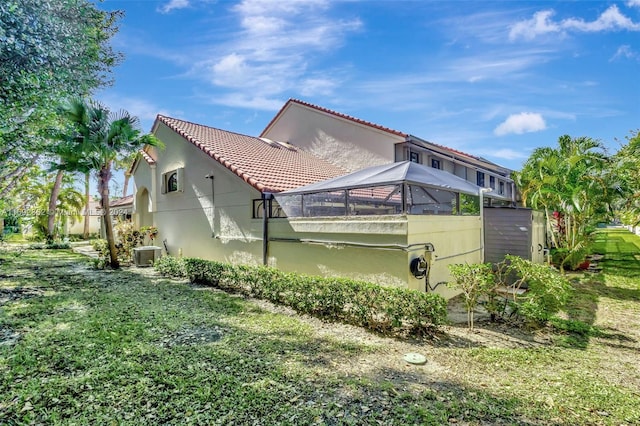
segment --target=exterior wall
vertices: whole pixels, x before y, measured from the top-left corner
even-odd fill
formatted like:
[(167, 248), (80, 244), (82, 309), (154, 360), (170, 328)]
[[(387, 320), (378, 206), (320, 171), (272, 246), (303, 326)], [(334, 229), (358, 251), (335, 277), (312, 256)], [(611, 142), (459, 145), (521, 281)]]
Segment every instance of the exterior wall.
[(269, 128), (263, 136), (270, 139), (286, 142), (302, 148), (311, 153), (350, 172), (372, 166), (391, 163), (395, 158), (395, 144), (404, 141), (403, 137), (391, 134), (299, 104), (292, 103), (276, 122)]
[[(481, 220), (479, 216), (429, 216), (409, 215), (408, 220), (408, 245), (414, 245), (430, 243), (435, 250), (431, 252), (425, 252), (423, 248), (416, 247), (415, 250), (410, 251), (408, 262), (414, 258), (424, 255), (430, 265), (430, 271), (428, 276), (430, 289), (427, 291), (433, 291), (447, 298), (454, 296), (460, 292), (447, 288), (446, 283), (452, 280), (448, 268), (448, 264), (469, 263), (478, 263), (482, 261)], [(425, 279), (416, 279), (411, 274), (407, 284), (411, 288), (425, 288)]]
[(152, 167), (144, 161), (140, 161), (135, 170), (133, 175), (134, 187), (134, 197), (132, 210), (133, 214), (133, 220), (136, 227), (150, 226), (154, 225), (153, 206), (154, 206), (153, 187), (153, 175), (155, 172), (155, 165)]
[[(183, 191), (163, 194), (161, 190), (157, 190), (156, 210), (153, 215), (155, 224), (158, 228), (158, 245), (165, 241), (169, 254), (244, 264), (262, 264), (262, 220), (252, 219), (252, 200), (260, 197), (260, 193), (248, 185), (241, 179), (164, 125), (160, 123), (154, 134), (165, 144), (165, 148), (159, 153), (156, 165), (156, 180), (161, 188), (162, 174), (179, 168), (184, 168), (182, 179)], [(212, 189), (212, 179), (206, 178), (207, 174), (214, 176)]]
[(405, 288), (409, 285), (407, 252), (402, 247), (406, 247), (407, 231), (407, 216), (373, 216), (364, 218), (341, 217), (280, 219), (269, 219), (269, 264), (281, 270), (323, 276), (339, 276), (376, 283), (384, 286), (401, 287)]
[[(88, 205), (84, 208), (89, 210), (89, 234), (98, 234), (100, 231), (101, 222), (100, 207), (100, 203), (92, 197), (90, 197)], [(75, 218), (75, 222), (72, 223), (72, 219), (68, 217), (64, 225), (64, 235), (82, 235), (84, 232), (84, 215), (85, 211), (84, 209), (79, 212), (81, 215)]]

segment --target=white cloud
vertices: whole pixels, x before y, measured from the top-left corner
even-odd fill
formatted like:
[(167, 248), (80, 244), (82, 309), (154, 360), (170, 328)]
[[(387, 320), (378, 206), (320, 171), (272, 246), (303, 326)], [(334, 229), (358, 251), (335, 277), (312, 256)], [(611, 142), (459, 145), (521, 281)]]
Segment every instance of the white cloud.
[(556, 13), (551, 10), (547, 10), (536, 12), (531, 20), (520, 21), (512, 26), (508, 37), (512, 40), (521, 37), (528, 40), (534, 39), (537, 35), (561, 31), (560, 26), (549, 19)]
[(324, 78), (309, 78), (301, 81), (300, 91), (301, 95), (308, 97), (313, 97), (319, 95), (330, 95), (333, 91), (337, 85), (336, 81)]
[(529, 156), (527, 153), (507, 148), (500, 149), (493, 151), (487, 151), (482, 155), (491, 156), (497, 158), (508, 160), (515, 160), (527, 158)]
[(170, 116), (180, 116), (180, 112), (170, 112), (157, 106), (157, 105), (150, 101), (142, 98), (121, 96), (114, 94), (110, 94), (105, 96), (99, 96), (99, 100), (108, 107), (111, 111), (126, 110), (132, 115), (138, 117), (143, 131), (146, 132), (150, 131), (153, 122), (158, 114)]
[(230, 41), (222, 45), (212, 46), (205, 59), (195, 65), (191, 72), (206, 79), (219, 88), (231, 90), (230, 96), (221, 96), (213, 102), (229, 101), (229, 106), (253, 105), (260, 108), (271, 107), (272, 100), (279, 97), (284, 93), (298, 93), (306, 96), (314, 93), (329, 94), (337, 84), (327, 77), (308, 76), (313, 63), (318, 56), (340, 47), (347, 34), (361, 28), (362, 24), (358, 19), (335, 19), (328, 14), (330, 3), (323, 0), (285, 0), (276, 2), (269, 0), (245, 0), (229, 9), (237, 17), (240, 29), (228, 31)]
[(632, 49), (630, 45), (623, 45), (618, 48), (616, 52), (610, 60), (612, 62), (620, 58), (625, 59), (640, 59), (640, 54)]
[[(553, 10), (547, 10), (536, 12), (531, 19), (518, 22), (511, 26), (509, 37), (511, 41), (520, 38), (527, 40), (531, 40), (541, 35), (552, 33), (563, 33), (567, 31), (588, 32), (614, 31), (617, 30), (640, 31), (640, 23), (635, 23), (629, 18), (622, 14), (616, 5), (612, 5), (606, 10), (594, 21), (586, 21), (581, 18), (570, 18), (556, 22), (551, 19), (555, 13)], [(640, 0), (635, 0), (639, 4)]]
[(494, 129), (494, 134), (501, 136), (509, 134), (520, 134), (541, 131), (546, 129), (546, 124), (544, 119), (541, 114), (536, 113), (523, 112), (523, 113), (510, 115), (506, 120)]
[(590, 22), (586, 22), (582, 19), (572, 18), (566, 20), (562, 22), (562, 27), (569, 29), (574, 29), (585, 32), (595, 32), (619, 29), (623, 30), (636, 31), (640, 31), (640, 24), (634, 22), (629, 18), (625, 16), (621, 13), (616, 5), (612, 5), (604, 12), (599, 16), (597, 20)]
[(632, 7), (640, 7), (640, 0), (631, 0), (627, 1), (627, 6)]
[(278, 111), (282, 106), (285, 100), (274, 98), (269, 98), (261, 96), (253, 96), (237, 93), (231, 93), (231, 94), (220, 96), (216, 96), (210, 99), (210, 103), (232, 107), (237, 107), (269, 111)]
[(188, 0), (170, 0), (170, 1), (157, 9), (159, 13), (168, 13), (175, 9), (181, 9), (186, 8), (190, 6), (190, 1)]

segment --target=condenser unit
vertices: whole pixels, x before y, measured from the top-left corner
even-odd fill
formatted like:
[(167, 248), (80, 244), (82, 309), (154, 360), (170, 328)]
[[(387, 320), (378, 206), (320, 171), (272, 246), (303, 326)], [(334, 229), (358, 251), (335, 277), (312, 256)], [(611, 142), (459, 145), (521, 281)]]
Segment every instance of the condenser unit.
[(161, 247), (153, 246), (144, 246), (140, 247), (134, 248), (134, 261), (136, 266), (140, 267), (153, 266), (154, 262), (161, 257)]

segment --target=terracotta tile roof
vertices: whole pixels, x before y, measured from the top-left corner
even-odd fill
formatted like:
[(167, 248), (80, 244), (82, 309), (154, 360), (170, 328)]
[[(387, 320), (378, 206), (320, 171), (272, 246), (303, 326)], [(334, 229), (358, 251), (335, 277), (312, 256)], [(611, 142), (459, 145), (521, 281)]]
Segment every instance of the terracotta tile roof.
[(124, 197), (123, 197), (110, 201), (109, 205), (112, 207), (124, 206), (129, 205), (133, 203), (133, 195), (129, 195)]
[(241, 178), (260, 192), (278, 192), (306, 185), (330, 178), (346, 174), (346, 171), (291, 145), (235, 133), (164, 116), (158, 114), (157, 121), (164, 124)]
[(156, 164), (156, 161), (148, 151), (150, 147), (146, 145), (144, 148), (139, 150), (137, 155), (133, 161), (131, 165), (127, 171), (128, 174), (133, 174), (134, 171), (140, 159), (144, 159), (148, 165), (152, 165)]
[(145, 146), (144, 149), (140, 150), (140, 153), (143, 159), (150, 165), (156, 164), (156, 159), (152, 157), (152, 155), (148, 152), (149, 148), (149, 146)]
[(261, 134), (262, 137), (272, 125), (287, 108), (290, 104), (295, 103), (301, 105), (341, 118), (360, 124), (402, 137), (406, 138), (410, 136), (409, 134), (405, 133), (389, 128), (367, 121), (363, 120), (319, 106), (296, 99), (291, 98), (287, 102), (265, 128)]

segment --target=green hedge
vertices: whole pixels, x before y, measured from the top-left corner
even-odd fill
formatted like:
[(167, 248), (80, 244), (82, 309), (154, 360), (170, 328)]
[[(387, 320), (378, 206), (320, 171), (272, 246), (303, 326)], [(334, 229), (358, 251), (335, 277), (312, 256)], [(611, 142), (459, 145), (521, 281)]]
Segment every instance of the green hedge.
[(446, 321), (447, 311), (447, 301), (439, 295), (398, 288), (389, 288), (365, 282), (339, 278), (309, 276), (293, 273), (286, 273), (270, 267), (257, 267), (234, 265), (194, 258), (177, 259), (166, 255), (155, 263), (155, 267), (161, 274), (177, 277), (185, 277), (192, 281), (214, 286), (223, 290), (268, 300), (274, 303), (288, 306), (299, 312), (326, 319), (358, 325), (386, 334), (395, 334), (406, 332), (416, 335), (435, 329)]

